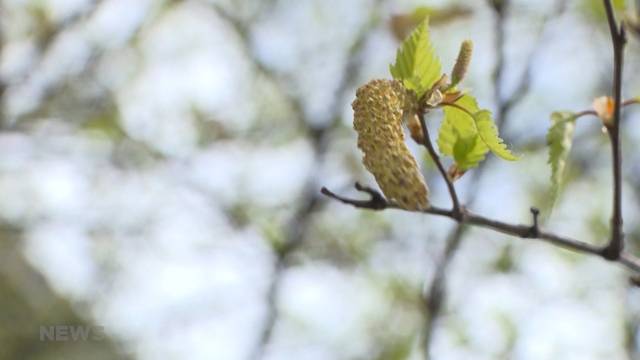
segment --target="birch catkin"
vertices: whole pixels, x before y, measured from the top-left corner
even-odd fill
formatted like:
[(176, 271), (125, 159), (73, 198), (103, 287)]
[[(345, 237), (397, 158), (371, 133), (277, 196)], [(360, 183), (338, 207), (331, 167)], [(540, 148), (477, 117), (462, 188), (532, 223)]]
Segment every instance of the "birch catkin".
[(404, 112), (414, 106), (415, 101), (399, 82), (390, 80), (374, 80), (356, 90), (356, 100), (352, 104), (354, 111), (354, 127), (358, 134), (358, 146), (364, 153), (363, 164), (372, 173), (385, 196), (403, 208), (409, 210), (416, 210), (428, 208), (428, 189), (418, 168), (417, 163), (407, 147), (402, 126)]
[(452, 86), (454, 86), (461, 82), (464, 78), (467, 72), (471, 59), (473, 51), (473, 43), (469, 40), (465, 40), (461, 45), (457, 59), (453, 69), (451, 73), (451, 82)]

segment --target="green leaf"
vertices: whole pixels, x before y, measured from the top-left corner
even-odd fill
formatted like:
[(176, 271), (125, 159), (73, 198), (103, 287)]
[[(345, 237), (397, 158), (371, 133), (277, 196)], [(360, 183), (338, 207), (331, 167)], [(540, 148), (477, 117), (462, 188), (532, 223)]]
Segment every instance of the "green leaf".
[(419, 99), (441, 77), (441, 65), (434, 51), (429, 37), (428, 20), (425, 20), (416, 28), (408, 38), (404, 40), (400, 48), (397, 53), (395, 64), (390, 66), (390, 71), (394, 79), (402, 81), (405, 87), (415, 92)]
[(488, 110), (482, 110), (474, 114), (474, 118), (479, 132), (479, 135), (483, 141), (490, 149), (494, 154), (505, 160), (512, 161), (518, 160), (518, 157), (513, 154), (507, 147), (503, 140), (499, 136), (497, 127), (492, 119), (491, 114)]
[(444, 109), (445, 116), (440, 129), (437, 142), (441, 153), (453, 157), (459, 169), (465, 170), (475, 167), (484, 159), (489, 151), (506, 160), (517, 160), (516, 156), (512, 154), (498, 134), (498, 130), (491, 117), (491, 113), (487, 110), (479, 110), (476, 100), (471, 95), (465, 95), (455, 103), (456, 107), (447, 105)]
[(454, 147), (453, 157), (459, 169), (464, 170), (475, 167), (482, 161), (484, 160), (488, 151), (488, 147), (481, 141), (477, 135), (472, 137), (461, 137), (456, 140)]
[(576, 114), (569, 112), (554, 112), (551, 116), (552, 125), (547, 134), (547, 144), (549, 148), (549, 155), (548, 162), (551, 166), (551, 181), (552, 185), (551, 192), (552, 204), (557, 198), (567, 161), (572, 144), (574, 130), (575, 126)]

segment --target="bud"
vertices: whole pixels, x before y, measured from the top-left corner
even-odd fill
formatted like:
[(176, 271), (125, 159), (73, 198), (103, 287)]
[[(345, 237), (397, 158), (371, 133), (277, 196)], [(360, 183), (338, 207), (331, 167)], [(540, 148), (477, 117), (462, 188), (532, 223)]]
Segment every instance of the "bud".
[(456, 164), (452, 164), (449, 168), (447, 172), (448, 178), (453, 182), (454, 182), (460, 178), (465, 174), (466, 170), (463, 170), (459, 168)]
[(455, 86), (461, 82), (465, 76), (469, 66), (471, 59), (473, 51), (473, 44), (471, 40), (467, 40), (462, 42), (457, 59), (451, 74), (452, 81), (451, 86)]
[(451, 104), (456, 102), (466, 94), (460, 91), (451, 91), (446, 93), (445, 92), (442, 102), (445, 103)]
[(595, 111), (602, 121), (605, 126), (611, 125), (614, 113), (615, 103), (612, 97), (605, 96), (594, 99), (592, 106)]
[(444, 99), (444, 95), (442, 93), (439, 89), (435, 89), (432, 91), (427, 93), (427, 95), (425, 98), (425, 103), (427, 107), (435, 108), (436, 107), (441, 104)]
[(402, 124), (404, 112), (415, 108), (415, 97), (406, 90), (400, 82), (389, 80), (374, 80), (357, 89), (355, 101), (351, 104), (354, 110), (354, 128), (358, 134), (358, 146), (364, 154), (363, 162), (368, 171), (372, 173), (385, 196), (403, 208), (409, 210), (420, 210), (428, 207), (428, 189), (420, 172), (416, 161), (410, 152), (404, 140), (404, 135)]
[(439, 80), (433, 85), (431, 90), (438, 90), (443, 91), (448, 88), (450, 87), (450, 81), (449, 77), (445, 74), (442, 74)]
[(424, 145), (424, 135), (420, 121), (417, 114), (413, 114), (407, 122), (407, 126), (409, 130), (411, 136), (414, 141), (420, 145)]

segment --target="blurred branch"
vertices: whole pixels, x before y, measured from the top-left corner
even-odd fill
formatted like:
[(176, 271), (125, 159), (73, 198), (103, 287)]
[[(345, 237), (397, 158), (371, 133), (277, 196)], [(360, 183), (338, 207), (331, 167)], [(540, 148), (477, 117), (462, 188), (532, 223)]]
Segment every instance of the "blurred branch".
[(422, 336), (424, 344), (425, 358), (429, 359), (429, 351), (431, 348), (436, 321), (441, 313), (446, 294), (445, 284), (446, 276), (449, 266), (463, 239), (468, 227), (459, 224), (449, 233), (445, 242), (445, 249), (438, 261), (435, 268), (435, 273), (427, 291), (422, 297), (425, 311), (425, 322)]
[[(617, 259), (609, 259), (601, 247), (543, 230), (539, 228), (537, 220), (537, 211), (532, 209), (532, 225), (512, 224), (489, 218), (472, 212), (463, 207), (461, 210), (462, 216), (456, 218), (457, 214), (453, 211), (437, 207), (431, 207), (416, 212), (450, 218), (460, 224), (466, 224), (489, 229), (504, 234), (525, 239), (537, 239), (565, 249), (580, 253), (596, 256), (622, 265), (633, 272), (640, 274), (640, 260), (631, 254), (622, 252)], [(339, 201), (359, 208), (375, 210), (396, 209), (408, 211), (400, 208), (397, 204), (385, 199), (383, 195), (374, 189), (357, 184), (355, 188), (371, 195), (369, 200), (352, 199), (340, 196), (323, 187), (321, 191), (324, 195)]]
[[(494, 50), (497, 58), (493, 73), (494, 93), (494, 98), (497, 103), (495, 118), (498, 127), (500, 127), (504, 121), (504, 112), (507, 102), (502, 102), (502, 85), (503, 81), (505, 64), (506, 60), (505, 55), (506, 17), (506, 10), (509, 5), (509, 0), (487, 0), (488, 4), (494, 11), (494, 30), (495, 38), (494, 42), (495, 48)], [(525, 76), (521, 79), (519, 89), (527, 90), (529, 81), (529, 69), (525, 69)], [(518, 100), (514, 96), (514, 102)], [(523, 95), (519, 95), (521, 98)]]
[(537, 43), (527, 58), (524, 72), (512, 94), (505, 100), (500, 99), (502, 95), (505, 51), (504, 52), (505, 44), (504, 35), (506, 32), (505, 27), (504, 6), (508, 5), (508, 1), (499, 1), (503, 3), (502, 7), (495, 8), (498, 15), (494, 26), (497, 34), (496, 49), (498, 56), (498, 60), (496, 66), (494, 81), (495, 100), (498, 101), (496, 120), (499, 128), (504, 123), (509, 116), (510, 112), (529, 94), (531, 85), (531, 75), (533, 68), (533, 64), (537, 57), (538, 53), (542, 48), (543, 43), (542, 39), (546, 27), (552, 20), (561, 16), (566, 12), (567, 2), (563, 0), (558, 0), (553, 12), (546, 15), (542, 22), (543, 23)]
[(613, 195), (613, 211), (611, 223), (611, 237), (609, 242), (604, 251), (605, 256), (609, 259), (614, 260), (618, 258), (624, 246), (624, 234), (622, 228), (622, 182), (621, 165), (622, 161), (621, 150), (621, 145), (619, 133), (621, 116), (622, 80), (622, 76), (624, 61), (624, 49), (626, 42), (626, 35), (625, 28), (623, 23), (618, 26), (611, 0), (603, 0), (606, 11), (613, 46), (614, 66), (613, 75), (614, 83), (613, 87), (614, 97), (614, 112), (612, 122), (606, 124), (612, 148), (612, 163), (614, 184)]
[[(511, 112), (526, 96), (530, 92), (531, 75), (536, 54), (542, 46), (542, 35), (548, 23), (554, 18), (561, 16), (566, 9), (565, 1), (559, 1), (555, 10), (544, 18), (540, 36), (528, 59), (524, 72), (519, 81), (514, 92), (506, 99), (502, 99), (505, 66), (506, 28), (506, 23), (508, 8), (510, 4), (509, 0), (486, 0), (495, 13), (494, 27), (495, 37), (495, 51), (497, 58), (493, 74), (494, 88), (494, 95), (496, 103), (496, 124), (499, 129), (503, 128)], [(436, 269), (429, 288), (423, 296), (423, 301), (425, 305), (426, 319), (423, 336), (423, 344), (426, 358), (429, 358), (429, 352), (436, 322), (442, 310), (446, 293), (445, 285), (447, 278), (447, 270), (459, 247), (468, 228), (461, 221), (448, 235), (446, 239), (444, 252), (436, 265)], [(472, 188), (478, 186), (486, 168), (482, 167), (472, 173), (470, 184)], [(467, 204), (474, 204), (477, 192), (473, 191), (467, 200)]]
[(264, 0), (261, 11), (255, 14), (251, 19), (243, 20), (231, 13), (220, 3), (213, 3), (211, 5), (219, 17), (226, 21), (240, 37), (243, 41), (243, 45), (245, 46), (245, 50), (253, 62), (253, 65), (266, 75), (276, 78), (275, 74), (254, 57), (249, 45), (250, 41), (251, 23), (257, 20), (260, 14), (271, 10), (275, 5), (275, 1), (268, 1)]
[[(7, 87), (6, 80), (0, 73), (0, 129), (4, 128), (5, 120), (5, 111), (4, 98), (4, 94)], [(4, 25), (0, 23), (0, 63), (2, 60), (4, 55), (4, 51), (6, 46), (6, 37), (4, 31)], [(4, 9), (0, 6), (0, 15), (4, 16)]]
[(65, 31), (79, 23), (81, 21), (89, 17), (97, 11), (105, 0), (93, 0), (83, 9), (74, 13), (71, 15), (63, 19), (60, 23), (49, 26), (45, 26), (45, 31), (40, 34), (38, 41), (39, 52), (42, 54), (46, 53), (58, 37)]
[[(422, 296), (425, 309), (425, 322), (422, 337), (425, 359), (429, 359), (431, 346), (436, 323), (442, 311), (446, 296), (446, 291), (445, 287), (449, 265), (457, 252), (468, 229), (460, 222), (447, 236), (444, 251), (437, 263), (434, 275), (428, 289)], [(525, 94), (519, 94), (517, 101), (514, 96), (512, 103), (508, 108), (501, 102), (502, 82), (505, 60), (505, 11), (508, 1), (488, 0), (488, 4), (494, 10), (495, 16), (494, 24), (495, 40), (495, 51), (497, 58), (493, 74), (494, 88), (494, 98), (497, 103), (496, 112), (496, 125), (500, 129), (504, 122), (506, 112), (518, 101), (523, 98)], [(472, 174), (471, 186), (477, 186), (482, 176), (482, 167)], [(519, 88), (523, 91), (528, 90), (529, 79), (522, 78)], [(476, 192), (472, 192), (467, 204), (473, 204)], [(525, 76), (529, 76), (529, 69), (525, 69)]]
[(80, 327), (94, 331), (100, 324), (72, 301), (57, 293), (42, 274), (30, 264), (24, 254), (22, 239), (25, 232), (18, 226), (0, 221), (0, 292), (2, 296), (0, 300), (4, 316), (0, 317), (0, 359), (81, 359), (85, 358), (100, 359), (130, 359), (131, 355), (125, 353), (122, 342), (106, 333), (101, 334), (101, 340), (88, 338), (82, 341), (48, 341), (39, 337), (39, 332), (42, 327), (65, 325)]
[[(51, 50), (57, 39), (64, 33), (82, 21), (92, 16), (103, 4), (104, 0), (94, 0), (81, 11), (79, 11), (61, 21), (60, 23), (49, 26), (45, 26), (45, 30), (37, 39), (39, 58), (28, 72), (30, 74), (36, 73), (38, 69), (44, 66), (46, 56)], [(36, 113), (55, 93), (60, 84), (44, 84), (43, 95), (33, 110), (22, 116), (27, 116)], [(0, 126), (5, 127), (12, 125), (6, 123), (7, 119), (2, 119)], [(89, 67), (90, 63), (86, 63), (85, 68)], [(24, 82), (29, 82), (30, 75)]]
[[(266, 313), (264, 322), (257, 331), (259, 335), (258, 340), (251, 352), (251, 359), (261, 359), (264, 355), (265, 350), (271, 340), (278, 317), (277, 297), (279, 292), (283, 274), (286, 269), (289, 256), (299, 247), (303, 240), (305, 231), (308, 226), (310, 216), (317, 208), (319, 199), (311, 189), (315, 184), (315, 176), (309, 176), (306, 181), (300, 205), (295, 211), (287, 226), (288, 230), (283, 243), (277, 251), (275, 263), (265, 298), (266, 306)], [(268, 79), (274, 84), (280, 85), (282, 93), (287, 94), (277, 75), (256, 58), (249, 45), (250, 27), (229, 13), (219, 4), (212, 5), (219, 16), (227, 21), (241, 38), (247, 56), (251, 61), (256, 72)], [(301, 100), (289, 94), (288, 99), (295, 117), (303, 125), (307, 124)], [(327, 129), (318, 129), (311, 137), (313, 145), (315, 162), (322, 157), (320, 151)]]
[(396, 39), (400, 41), (404, 40), (411, 32), (411, 31), (428, 17), (430, 26), (446, 25), (454, 21), (470, 17), (474, 13), (470, 7), (458, 4), (453, 4), (441, 7), (419, 6), (411, 12), (392, 15), (389, 21), (390, 28)]
[[(290, 257), (302, 244), (313, 215), (324, 200), (317, 193), (317, 174), (313, 171), (307, 179), (299, 206), (288, 224), (288, 231), (283, 243), (277, 250), (274, 271), (266, 294), (267, 312), (266, 319), (260, 330), (260, 336), (258, 342), (252, 352), (252, 359), (259, 359), (263, 357), (267, 346), (271, 341), (274, 329), (278, 319), (277, 299), (283, 275), (289, 264)], [(371, 19), (358, 34), (347, 52), (347, 63), (344, 68), (342, 78), (335, 95), (329, 122), (323, 125), (314, 127), (306, 118), (301, 100), (292, 95), (287, 95), (298, 120), (305, 128), (307, 136), (311, 139), (314, 151), (314, 163), (321, 163), (324, 159), (327, 148), (328, 136), (340, 123), (341, 99), (356, 79), (361, 61), (361, 54), (371, 29), (376, 26), (378, 21), (376, 12), (383, 0), (376, 0), (372, 7)], [(274, 83), (283, 86), (275, 73), (255, 58), (249, 46), (250, 27), (227, 12), (218, 5), (214, 5), (219, 15), (231, 24), (243, 41), (249, 58), (253, 60), (255, 69)]]

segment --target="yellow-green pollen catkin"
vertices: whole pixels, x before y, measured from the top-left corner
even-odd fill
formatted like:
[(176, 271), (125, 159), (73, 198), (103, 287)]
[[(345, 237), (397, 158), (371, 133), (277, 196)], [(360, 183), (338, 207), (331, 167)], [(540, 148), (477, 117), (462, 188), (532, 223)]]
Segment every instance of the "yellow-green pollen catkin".
[(391, 80), (373, 80), (358, 89), (356, 93), (356, 98), (352, 105), (354, 112), (354, 128), (358, 134), (358, 146), (364, 153), (363, 162), (368, 171), (372, 173), (385, 196), (403, 208), (409, 210), (420, 210), (428, 207), (428, 189), (420, 172), (416, 161), (410, 152), (405, 142), (402, 124), (404, 113), (415, 107), (415, 98), (399, 82)]
[(473, 51), (473, 43), (469, 40), (465, 40), (461, 45), (457, 59), (451, 74), (451, 86), (454, 86), (460, 83), (464, 78), (468, 69), (471, 59)]

